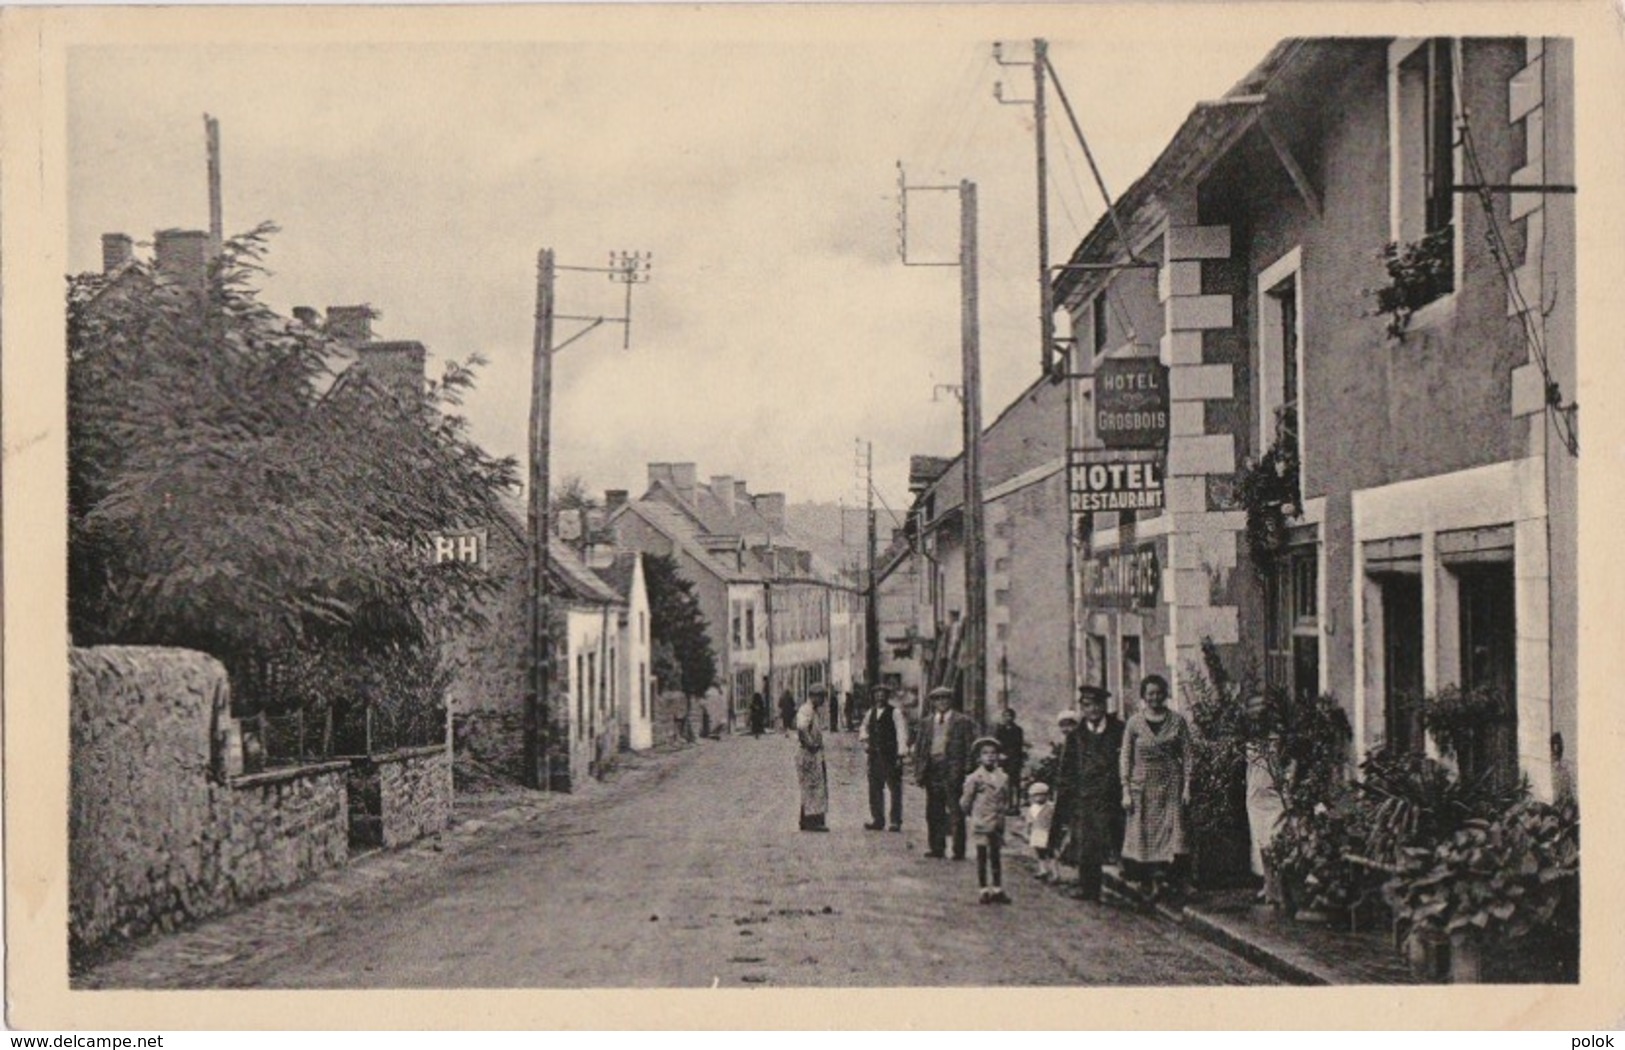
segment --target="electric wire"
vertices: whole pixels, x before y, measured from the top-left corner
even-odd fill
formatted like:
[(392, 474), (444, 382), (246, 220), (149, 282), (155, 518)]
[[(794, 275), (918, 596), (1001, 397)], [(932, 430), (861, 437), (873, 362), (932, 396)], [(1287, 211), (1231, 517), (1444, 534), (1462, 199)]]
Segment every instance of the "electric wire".
[[(1461, 147), (1477, 197), (1487, 220), (1485, 235), (1490, 254), (1505, 284), (1520, 321), (1526, 347), (1541, 373), (1543, 385), (1542, 398), (1544, 411), (1570, 455), (1578, 456), (1578, 438), (1568, 416), (1574, 406), (1564, 406), (1559, 388), (1552, 376), (1544, 339), (1546, 320), (1543, 309), (1536, 318), (1523, 293), (1517, 273), (1511, 264), (1511, 253), (1495, 212), (1494, 200), (1473, 136), (1468, 108), (1464, 103), (1461, 61), (1452, 62), (1452, 79), (1457, 108), (1457, 144)], [(1542, 252), (1545, 239), (1543, 229)]]

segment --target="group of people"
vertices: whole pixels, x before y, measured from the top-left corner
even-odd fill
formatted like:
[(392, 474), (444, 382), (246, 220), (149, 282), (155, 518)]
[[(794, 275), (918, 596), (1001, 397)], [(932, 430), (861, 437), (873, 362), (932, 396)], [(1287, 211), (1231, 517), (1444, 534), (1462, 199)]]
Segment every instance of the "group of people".
[[(749, 730), (752, 736), (759, 737), (768, 731), (771, 715), (767, 699), (759, 692), (753, 694), (748, 703), (747, 714)], [(781, 730), (786, 735), (793, 731), (799, 708), (792, 692), (786, 688), (778, 700), (778, 712)], [(838, 732), (841, 726), (840, 695), (828, 691), (825, 686), (815, 685), (809, 690), (809, 694), (815, 689), (821, 698), (820, 705), (827, 699), (829, 706), (829, 729)]]
[[(1163, 677), (1151, 674), (1141, 683), (1141, 707), (1125, 723), (1108, 712), (1109, 691), (1091, 685), (1079, 689), (1078, 705), (1057, 715), (1063, 741), (1054, 786), (1036, 782), (1028, 789), (1028, 838), (1041, 880), (1060, 881), (1060, 863), (1078, 870), (1073, 896), (1097, 902), (1101, 898), (1102, 868), (1113, 856), (1121, 859), (1125, 879), (1141, 884), (1153, 899), (1166, 893), (1188, 853), (1186, 820), (1191, 778), (1191, 730), (1185, 717), (1168, 707), (1169, 685)], [(912, 756), (915, 779), (926, 791), (927, 857), (966, 859), (968, 847), (974, 844), (981, 903), (1008, 903), (1001, 864), (1006, 820), (1018, 807), (1025, 750), (1024, 734), (1008, 709), (993, 736), (978, 736), (975, 721), (952, 707), (953, 691), (941, 687), (929, 693), (930, 710), (921, 720), (911, 742), (908, 721), (885, 687), (876, 687), (859, 731), (866, 750), (870, 815), (866, 830), (901, 832), (903, 815), (902, 787), (907, 757)], [(823, 752), (822, 709), (828, 690), (814, 685), (795, 719), (801, 830), (827, 832), (828, 786)]]

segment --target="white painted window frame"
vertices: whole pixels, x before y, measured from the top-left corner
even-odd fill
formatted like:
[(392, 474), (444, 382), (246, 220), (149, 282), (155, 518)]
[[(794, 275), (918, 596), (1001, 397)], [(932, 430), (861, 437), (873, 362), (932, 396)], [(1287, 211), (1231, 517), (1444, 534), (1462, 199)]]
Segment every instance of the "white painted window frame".
[(1267, 449), (1274, 440), (1275, 411), (1281, 407), (1279, 378), (1284, 366), (1284, 349), (1278, 336), (1281, 312), (1274, 290), (1291, 278), (1294, 282), (1297, 351), (1296, 374), (1293, 380), (1298, 416), (1298, 449), (1301, 477), (1306, 459), (1306, 437), (1308, 429), (1305, 411), (1304, 386), (1305, 355), (1304, 324), (1304, 287), (1301, 246), (1295, 246), (1259, 273), (1257, 285), (1258, 348), (1259, 352), (1258, 415), (1259, 450)]
[[(1389, 240), (1396, 242), (1407, 240), (1405, 224), (1405, 192), (1404, 152), (1402, 148), (1402, 107), (1401, 68), (1404, 62), (1433, 37), (1397, 38), (1389, 43), (1387, 67), (1389, 186)], [(1426, 305), (1411, 320), (1412, 327), (1425, 327), (1452, 313), (1464, 272), (1465, 238), (1462, 234), (1463, 194), (1453, 194), (1452, 206), (1454, 282), (1452, 292)], [(1467, 80), (1461, 38), (1450, 38), (1452, 63), (1457, 81), (1465, 86)], [(1452, 155), (1453, 179), (1459, 179), (1465, 163), (1463, 147), (1456, 145)], [(1453, 124), (1459, 121), (1462, 103), (1461, 91), (1452, 89)]]

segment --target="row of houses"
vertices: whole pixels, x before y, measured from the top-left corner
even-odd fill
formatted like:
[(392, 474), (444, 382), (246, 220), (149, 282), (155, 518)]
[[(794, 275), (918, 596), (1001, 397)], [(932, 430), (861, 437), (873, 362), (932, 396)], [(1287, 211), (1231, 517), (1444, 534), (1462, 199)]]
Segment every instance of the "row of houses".
[[(1197, 105), (1152, 165), (1082, 241), (1053, 281), (1054, 302), (1071, 322), (1056, 374), (1039, 376), (985, 428), (982, 456), (987, 547), (988, 707), (1011, 706), (1028, 725), (1045, 726), (1081, 682), (1109, 688), (1120, 711), (1131, 710), (1141, 677), (1156, 672), (1174, 681), (1177, 705), (1211, 642), (1234, 672), (1247, 668), (1292, 694), (1333, 694), (1349, 712), (1358, 756), (1384, 745), (1422, 749), (1417, 699), (1453, 687), (1507, 697), (1514, 722), (1481, 740), (1477, 765), (1527, 773), (1537, 794), (1550, 796), (1559, 740), (1575, 761), (1577, 462), (1572, 40), (1350, 38), (1283, 41), (1224, 97)], [(910, 518), (881, 565), (882, 672), (912, 687), (943, 678), (964, 606), (961, 461), (914, 457)], [(1166, 443), (1149, 455), (1114, 452), (1095, 428), (1096, 374), (1123, 361), (1161, 364), (1166, 384)], [(1074, 512), (1071, 491), (1088, 488), (1070, 462), (1150, 457), (1163, 494), (1142, 507)]]
[(701, 482), (694, 463), (650, 463), (647, 468), (647, 490), (635, 500), (625, 490), (610, 490), (605, 497), (606, 527), (618, 547), (674, 558), (680, 574), (694, 586), (718, 663), (718, 687), (706, 698), (712, 722), (734, 724), (747, 710), (752, 696), (759, 693), (771, 704), (787, 693), (799, 703), (812, 685), (823, 685), (842, 698), (862, 685), (865, 645), (862, 595), (852, 582), (795, 536), (787, 522), (784, 493), (751, 494), (745, 480), (723, 475)]

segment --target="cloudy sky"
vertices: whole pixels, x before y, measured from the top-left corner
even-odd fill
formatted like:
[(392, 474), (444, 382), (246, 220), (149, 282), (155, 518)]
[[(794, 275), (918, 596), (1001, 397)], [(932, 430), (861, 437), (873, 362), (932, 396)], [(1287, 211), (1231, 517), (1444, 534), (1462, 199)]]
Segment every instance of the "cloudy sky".
[[(1009, 97), (1031, 97), (1031, 69), (998, 67), (989, 45), (1004, 37), (1007, 57), (1026, 58), (1029, 38), (1042, 33), (1113, 194), (1146, 168), (1195, 101), (1222, 93), (1265, 54), (1273, 35), (1125, 21), (1105, 32), (1079, 8), (974, 20), (924, 6), (797, 30), (788, 8), (771, 24), (735, 8), (688, 13), (631, 9), (558, 39), (477, 30), (437, 44), (312, 31), (307, 39), (74, 48), (68, 64), (69, 266), (77, 272), (99, 266), (99, 234), (119, 230), (146, 241), (160, 227), (207, 227), (203, 112), (221, 120), (226, 230), (278, 222), (263, 298), (276, 309), (368, 302), (381, 312), (377, 335), (422, 340), (438, 358), (479, 353), (490, 361), (466, 409), (478, 439), (492, 451), (524, 455), (537, 249), (551, 246), (564, 264), (601, 265), (613, 249), (653, 252), (653, 281), (634, 292), (632, 349), (622, 350), (619, 330), (601, 329), (559, 354), (555, 371), (554, 476), (581, 475), (593, 489), (642, 487), (647, 460), (696, 461), (702, 475), (729, 474), (797, 499), (857, 500), (853, 440), (873, 440), (878, 489), (900, 509), (910, 453), (954, 454), (959, 446), (958, 403), (933, 387), (959, 381), (958, 271), (903, 268), (897, 257), (896, 160), (905, 162), (911, 182), (979, 184), (985, 418), (990, 419), (1035, 377), (1038, 357), (1034, 163), (1031, 109), (997, 104), (992, 85), (1003, 78)], [(1101, 201), (1051, 92), (1052, 254), (1060, 260), (1101, 214)], [(911, 197), (911, 244), (923, 257), (952, 258), (958, 230), (954, 196)], [(558, 288), (561, 313), (618, 313), (620, 289), (601, 275), (563, 274)]]

